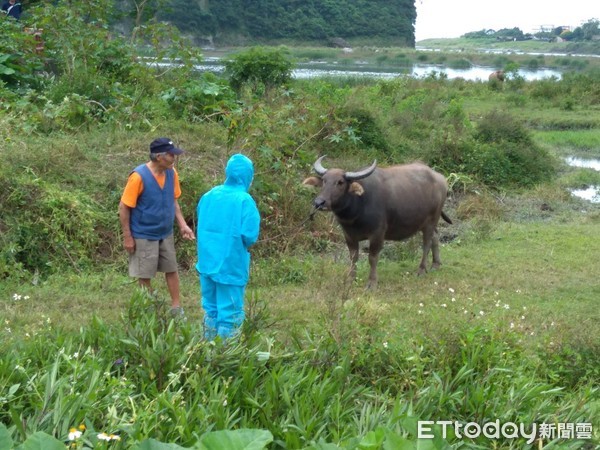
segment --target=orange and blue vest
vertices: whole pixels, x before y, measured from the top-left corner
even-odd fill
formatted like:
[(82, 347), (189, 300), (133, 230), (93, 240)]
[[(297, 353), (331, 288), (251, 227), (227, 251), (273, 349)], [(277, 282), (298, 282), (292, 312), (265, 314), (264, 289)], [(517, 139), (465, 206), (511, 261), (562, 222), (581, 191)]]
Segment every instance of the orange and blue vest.
[(164, 239), (172, 234), (175, 215), (174, 180), (174, 169), (167, 169), (165, 172), (165, 183), (162, 189), (146, 164), (142, 164), (133, 170), (141, 176), (144, 188), (140, 196), (137, 201), (136, 207), (131, 210), (130, 224), (132, 236), (139, 239), (158, 240)]

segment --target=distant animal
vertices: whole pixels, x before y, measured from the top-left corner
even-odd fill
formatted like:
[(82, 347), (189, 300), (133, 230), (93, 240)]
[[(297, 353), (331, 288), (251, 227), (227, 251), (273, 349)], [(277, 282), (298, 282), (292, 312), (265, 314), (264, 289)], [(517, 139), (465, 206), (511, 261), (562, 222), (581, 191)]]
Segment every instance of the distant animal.
[(450, 218), (442, 211), (447, 195), (447, 183), (444, 176), (422, 163), (414, 163), (383, 168), (378, 168), (375, 160), (370, 167), (354, 172), (348, 172), (338, 168), (328, 170), (323, 167), (322, 162), (325, 156), (320, 156), (312, 166), (319, 177), (310, 177), (304, 180), (303, 184), (322, 188), (312, 204), (319, 210), (329, 210), (334, 214), (341, 227), (350, 253), (351, 264), (349, 276), (354, 280), (356, 276), (356, 265), (359, 254), (359, 241), (369, 240), (369, 257), (370, 271), (367, 288), (375, 289), (377, 285), (377, 262), (385, 240), (399, 241), (408, 238), (421, 231), (423, 236), (422, 257), (418, 270), (418, 275), (425, 274), (428, 255), (431, 249), (433, 256), (432, 268), (437, 268), (441, 265), (437, 227), (440, 217), (451, 224)]
[(505, 79), (505, 72), (502, 70), (498, 70), (493, 72), (489, 75), (488, 80), (491, 82), (503, 82)]

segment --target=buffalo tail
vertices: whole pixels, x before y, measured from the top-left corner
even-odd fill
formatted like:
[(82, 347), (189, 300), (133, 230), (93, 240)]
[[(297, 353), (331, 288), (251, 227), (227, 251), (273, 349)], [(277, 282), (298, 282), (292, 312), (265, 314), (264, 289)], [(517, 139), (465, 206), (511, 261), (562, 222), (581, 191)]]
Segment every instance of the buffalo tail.
[(453, 223), (451, 219), (442, 211), (441, 213), (441, 217), (448, 223), (451, 224)]

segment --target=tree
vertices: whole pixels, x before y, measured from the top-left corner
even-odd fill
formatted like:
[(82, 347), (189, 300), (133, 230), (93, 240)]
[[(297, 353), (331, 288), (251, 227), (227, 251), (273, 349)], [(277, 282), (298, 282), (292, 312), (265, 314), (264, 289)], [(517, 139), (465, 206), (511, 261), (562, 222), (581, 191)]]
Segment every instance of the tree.
[(597, 19), (591, 19), (580, 27), (582, 31), (582, 36), (584, 40), (592, 40), (596, 36), (600, 34), (600, 21)]

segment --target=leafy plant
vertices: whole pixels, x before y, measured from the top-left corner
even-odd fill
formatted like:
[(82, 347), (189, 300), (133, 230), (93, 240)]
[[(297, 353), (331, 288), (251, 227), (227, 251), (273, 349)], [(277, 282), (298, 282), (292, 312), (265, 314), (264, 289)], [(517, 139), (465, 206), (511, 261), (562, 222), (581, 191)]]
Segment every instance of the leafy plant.
[(292, 64), (288, 56), (288, 51), (284, 48), (276, 48), (254, 47), (234, 55), (225, 63), (225, 72), (229, 79), (232, 87), (238, 91), (245, 85), (249, 86), (253, 92), (259, 92), (263, 89), (269, 89), (287, 84), (291, 80)]

